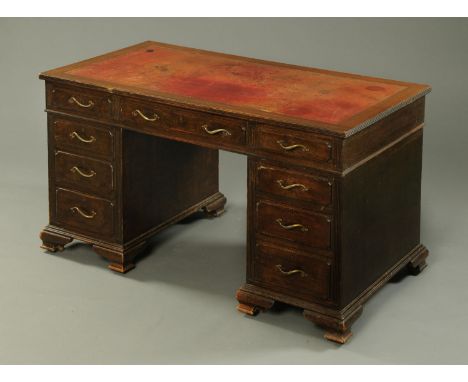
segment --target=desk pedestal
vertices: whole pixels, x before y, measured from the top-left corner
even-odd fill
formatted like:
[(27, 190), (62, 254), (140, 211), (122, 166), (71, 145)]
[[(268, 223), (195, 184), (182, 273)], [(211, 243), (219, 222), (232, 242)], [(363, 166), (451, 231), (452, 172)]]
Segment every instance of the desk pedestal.
[[(41, 233), (42, 248), (52, 252), (60, 251), (73, 240), (78, 240), (92, 245), (95, 251), (110, 261), (109, 269), (124, 273), (136, 266), (134, 260), (145, 248), (148, 241), (154, 234), (200, 210), (204, 210), (208, 216), (219, 216), (223, 212), (226, 199), (218, 190), (218, 150), (211, 149), (150, 136), (119, 128), (96, 124), (83, 126), (80, 137), (109, 134), (112, 138), (110, 153), (105, 159), (102, 151), (97, 154), (90, 154), (79, 146), (62, 146), (57, 138), (62, 132), (62, 126), (71, 123), (78, 130), (75, 119), (49, 116), (49, 189), (50, 223)], [(111, 190), (92, 187), (102, 173), (98, 169), (98, 165), (112, 172), (110, 176)], [(70, 163), (56, 160), (63, 152), (71, 156)]]

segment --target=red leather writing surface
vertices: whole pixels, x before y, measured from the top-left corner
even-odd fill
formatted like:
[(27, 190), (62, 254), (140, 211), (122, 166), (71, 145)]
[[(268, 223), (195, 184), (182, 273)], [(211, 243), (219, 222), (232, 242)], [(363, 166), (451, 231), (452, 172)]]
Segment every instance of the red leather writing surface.
[(77, 68), (69, 70), (67, 74), (84, 78), (109, 82), (129, 86), (235, 106), (249, 107), (257, 110), (326, 123), (337, 124), (367, 109), (406, 88), (396, 84), (330, 74), (290, 67), (250, 61), (205, 52), (155, 44), (146, 46), (111, 57), (81, 65)]

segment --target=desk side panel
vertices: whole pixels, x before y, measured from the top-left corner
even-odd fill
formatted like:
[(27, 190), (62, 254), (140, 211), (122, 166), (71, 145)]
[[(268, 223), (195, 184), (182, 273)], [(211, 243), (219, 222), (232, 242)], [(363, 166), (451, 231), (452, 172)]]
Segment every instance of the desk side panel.
[(425, 97), (423, 97), (384, 118), (358, 133), (344, 140), (342, 145), (341, 154), (341, 159), (338, 164), (339, 168), (345, 171), (364, 162), (383, 149), (387, 146), (392, 144), (406, 135), (408, 135), (423, 124), (425, 111)]
[(422, 130), (418, 130), (406, 139), (349, 173), (342, 179), (341, 190), (341, 303), (341, 307), (346, 306), (374, 283), (382, 275), (417, 246), (420, 242), (420, 200), (422, 153)]
[(122, 137), (123, 227), (125, 243), (156, 227), (218, 192), (218, 150), (210, 149), (138, 133), (123, 128)]

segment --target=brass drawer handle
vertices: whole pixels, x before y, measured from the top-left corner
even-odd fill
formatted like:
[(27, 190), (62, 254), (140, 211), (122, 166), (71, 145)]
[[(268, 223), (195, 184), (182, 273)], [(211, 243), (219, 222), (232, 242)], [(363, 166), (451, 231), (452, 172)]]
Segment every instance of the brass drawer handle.
[(295, 229), (299, 229), (303, 232), (307, 232), (308, 230), (309, 229), (301, 224), (297, 224), (287, 225), (283, 224), (283, 222), (281, 218), (279, 218), (275, 221), (284, 229), (289, 230)]
[(305, 272), (299, 269), (295, 269), (290, 271), (284, 271), (281, 264), (277, 264), (276, 267), (282, 274), (288, 276), (293, 275), (298, 273), (302, 276), (300, 277), (306, 277), (307, 275)]
[(92, 143), (96, 141), (96, 138), (94, 136), (90, 136), (90, 138), (88, 139), (81, 137), (76, 131), (72, 131), (74, 132), (70, 133), (70, 136), (72, 139), (76, 137), (79, 140), (84, 143)]
[(278, 185), (283, 189), (285, 190), (289, 190), (295, 188), (299, 188), (303, 189), (300, 191), (308, 191), (308, 188), (302, 184), (294, 183), (296, 184), (285, 185), (283, 180), (279, 179), (281, 180), (277, 180)]
[(91, 100), (88, 101), (88, 104), (84, 104), (79, 101), (74, 97), (72, 97), (67, 101), (71, 104), (75, 103), (75, 104), (83, 108), (90, 108), (94, 106), (94, 102)]
[(209, 130), (207, 124), (203, 124), (202, 127), (206, 133), (210, 134), (211, 135), (219, 134), (221, 133), (228, 136), (232, 135), (228, 130), (224, 129), (220, 128), (222, 129)]
[(78, 173), (80, 175), (84, 177), (89, 178), (94, 177), (92, 176), (96, 175), (96, 172), (92, 170), (88, 174), (79, 169), (77, 166), (75, 166), (71, 168), (70, 171), (74, 173)]
[(303, 150), (301, 151), (309, 151), (309, 148), (301, 144), (286, 145), (285, 141), (279, 140), (277, 142), (281, 148), (287, 151), (289, 151), (294, 150), (299, 148)]
[(92, 219), (95, 217), (97, 213), (94, 210), (90, 213), (92, 214), (87, 214), (80, 209), (79, 207), (75, 206), (73, 207), (70, 208), (70, 209), (73, 213), (77, 212), (83, 217), (87, 219)]
[(139, 116), (145, 120), (148, 121), (153, 122), (159, 120), (160, 118), (156, 113), (155, 114), (154, 112), (152, 117), (148, 117), (142, 112), (138, 109), (137, 109), (132, 112), (133, 116)]

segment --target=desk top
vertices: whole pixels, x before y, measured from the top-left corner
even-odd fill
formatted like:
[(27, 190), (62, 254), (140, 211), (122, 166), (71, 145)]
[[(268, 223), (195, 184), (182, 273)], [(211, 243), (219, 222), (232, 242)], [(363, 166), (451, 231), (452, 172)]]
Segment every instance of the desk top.
[(74, 64), (42, 73), (40, 78), (67, 81), (118, 93), (130, 93), (228, 113), (240, 114), (279, 122), (290, 123), (321, 130), (335, 135), (349, 136), (428, 93), (430, 86), (277, 63), (147, 41), (143, 43)]

